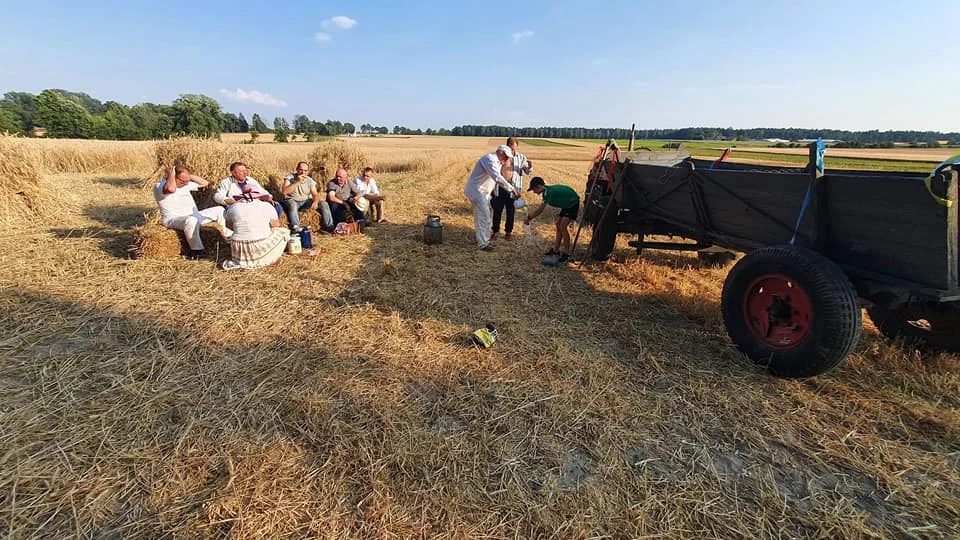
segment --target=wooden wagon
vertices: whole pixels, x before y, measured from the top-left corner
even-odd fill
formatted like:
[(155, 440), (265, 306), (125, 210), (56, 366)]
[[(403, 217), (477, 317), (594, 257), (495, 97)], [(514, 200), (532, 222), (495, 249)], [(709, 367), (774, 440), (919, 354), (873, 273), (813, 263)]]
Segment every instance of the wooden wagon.
[[(919, 342), (924, 346), (950, 350), (960, 350), (960, 275), (958, 271), (958, 165), (945, 163), (930, 175), (856, 170), (822, 170), (822, 149), (813, 144), (810, 151), (811, 160), (806, 168), (766, 167), (680, 157), (656, 160), (637, 153), (633, 159), (598, 159), (587, 182), (584, 220), (594, 227), (589, 256), (602, 261), (611, 255), (618, 232), (637, 235), (629, 244), (637, 249), (699, 250), (718, 247), (747, 253), (730, 270), (724, 282), (721, 305), (724, 323), (732, 342), (747, 356), (783, 377), (805, 377), (823, 373), (841, 363), (855, 348), (861, 334), (861, 310), (863, 306), (884, 335)], [(652, 235), (665, 235), (687, 241), (650, 241)]]

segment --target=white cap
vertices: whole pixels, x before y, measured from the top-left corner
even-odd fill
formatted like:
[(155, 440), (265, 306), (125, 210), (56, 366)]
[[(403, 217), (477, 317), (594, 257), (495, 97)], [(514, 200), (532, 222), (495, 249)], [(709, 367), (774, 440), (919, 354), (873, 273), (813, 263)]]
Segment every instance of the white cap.
[(511, 158), (514, 157), (512, 151), (510, 147), (506, 145), (500, 145), (497, 147), (497, 151), (505, 153), (507, 157)]

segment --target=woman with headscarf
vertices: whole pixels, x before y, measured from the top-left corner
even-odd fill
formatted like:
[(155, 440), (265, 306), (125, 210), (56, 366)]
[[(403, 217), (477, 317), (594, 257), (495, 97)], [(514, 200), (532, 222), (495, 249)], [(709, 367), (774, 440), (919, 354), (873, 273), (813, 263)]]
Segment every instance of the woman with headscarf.
[(284, 253), (290, 233), (287, 228), (281, 227), (274, 207), (268, 201), (271, 197), (267, 192), (248, 186), (241, 195), (233, 197), (236, 203), (229, 206), (224, 216), (234, 233), (230, 239), (231, 259), (224, 261), (221, 266), (225, 270), (262, 268), (276, 263)]

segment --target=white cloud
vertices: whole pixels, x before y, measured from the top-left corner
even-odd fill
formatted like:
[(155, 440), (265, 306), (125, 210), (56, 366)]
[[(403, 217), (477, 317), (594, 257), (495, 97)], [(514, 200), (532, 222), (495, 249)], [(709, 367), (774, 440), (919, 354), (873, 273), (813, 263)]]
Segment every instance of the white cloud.
[(359, 23), (355, 20), (345, 16), (339, 15), (323, 21), (322, 26), (325, 30), (333, 26), (338, 28), (347, 30), (352, 28)]
[(244, 90), (239, 88), (234, 91), (226, 89), (219, 89), (221, 94), (235, 101), (243, 103), (254, 103), (268, 106), (284, 108), (288, 105), (286, 102), (269, 94), (255, 90)]
[(314, 34), (314, 39), (319, 43), (324, 43), (328, 42), (332, 40), (332, 36), (330, 34), (322, 32), (318, 32)]
[(518, 44), (521, 40), (531, 38), (535, 33), (531, 30), (523, 30), (525, 31), (516, 32), (512, 33), (512, 39), (514, 44)]

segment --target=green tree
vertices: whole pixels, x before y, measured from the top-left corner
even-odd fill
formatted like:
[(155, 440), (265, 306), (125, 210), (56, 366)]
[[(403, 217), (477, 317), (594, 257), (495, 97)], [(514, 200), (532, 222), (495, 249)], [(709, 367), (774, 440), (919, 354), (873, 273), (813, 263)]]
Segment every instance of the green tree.
[(241, 130), (240, 120), (238, 116), (232, 113), (225, 112), (221, 115), (222, 117), (222, 121), (223, 131), (229, 133), (234, 133), (241, 132), (247, 130)]
[(340, 135), (344, 133), (344, 125), (340, 121), (328, 119), (325, 124), (330, 135), (336, 136)]
[(294, 132), (299, 133), (303, 133), (305, 134), (311, 132), (312, 124), (309, 118), (305, 115), (294, 115), (293, 128)]
[(47, 135), (51, 137), (68, 138), (88, 138), (92, 135), (93, 123), (90, 114), (77, 102), (51, 90), (45, 90), (36, 98), (37, 112), (34, 122), (47, 129)]
[(27, 92), (6, 92), (2, 101), (0, 99), (0, 108), (4, 108), (8, 110), (17, 117), (20, 124), (20, 130), (25, 133), (30, 131), (34, 125), (34, 121), (37, 109), (36, 102), (36, 96)]
[(190, 135), (209, 136), (219, 135), (223, 130), (222, 117), (220, 105), (216, 100), (207, 96), (191, 94), (183, 94), (171, 104), (170, 111), (174, 131)]
[(265, 132), (269, 132), (269, 129), (258, 114), (254, 113), (252, 117), (251, 124), (251, 129), (261, 133)]
[(288, 121), (282, 117), (276, 117), (274, 120), (274, 141), (279, 142), (288, 142), (288, 136), (290, 132), (290, 127)]
[(356, 132), (356, 128), (353, 124), (348, 122), (343, 124), (344, 133), (351, 134), (355, 133)]
[(250, 130), (250, 126), (242, 113), (239, 113), (238, 118), (239, 132), (247, 132)]
[(130, 113), (130, 109), (124, 105), (112, 101), (105, 104), (107, 108), (104, 114), (100, 116), (93, 116), (93, 136), (100, 139), (134, 140), (147, 138), (143, 130), (136, 123)]
[(0, 133), (21, 133), (22, 131), (20, 118), (7, 108), (0, 106)]
[(105, 104), (83, 92), (74, 92), (61, 89), (52, 89), (52, 91), (61, 95), (62, 96), (75, 102), (85, 109), (90, 115), (101, 115), (105, 113), (108, 108)]
[(140, 139), (149, 139), (165, 137), (173, 132), (173, 122), (168, 111), (169, 106), (162, 105), (158, 105), (151, 103), (141, 103), (131, 107), (129, 113), (134, 123), (138, 127)]

